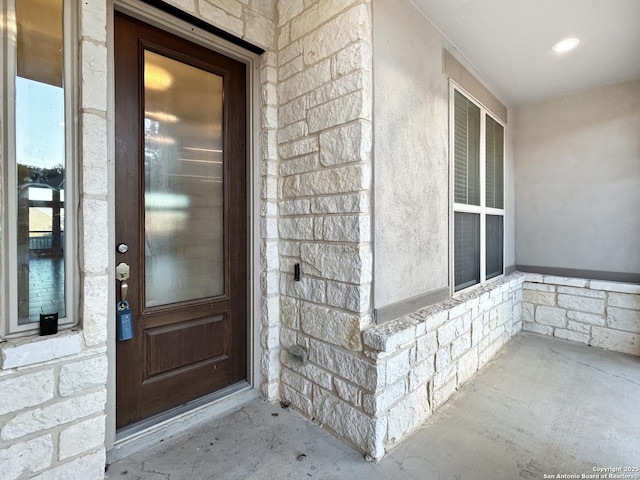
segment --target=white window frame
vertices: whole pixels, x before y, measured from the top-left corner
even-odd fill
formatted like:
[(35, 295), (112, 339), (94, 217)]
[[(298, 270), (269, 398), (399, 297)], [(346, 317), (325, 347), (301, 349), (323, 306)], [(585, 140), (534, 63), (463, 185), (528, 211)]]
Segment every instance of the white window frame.
[[(4, 124), (0, 124), (0, 156), (2, 160), (2, 199), (4, 206), (0, 211), (2, 216), (1, 275), (0, 291), (2, 306), (2, 318), (0, 324), (0, 337), (38, 334), (39, 322), (18, 325), (17, 250), (17, 171), (15, 138), (15, 101), (16, 53), (15, 0), (0, 0), (0, 49), (5, 55), (0, 67), (0, 118), (4, 118)], [(78, 136), (77, 132), (78, 78), (77, 71), (78, 44), (78, 7), (75, 0), (63, 0), (63, 74), (65, 129), (65, 273), (65, 317), (59, 319), (59, 328), (70, 328), (78, 323), (78, 289), (79, 280), (77, 255), (78, 201), (77, 180)]]
[[(502, 259), (502, 273), (488, 279), (490, 281), (504, 276), (505, 254), (505, 235), (504, 230), (505, 220), (505, 180), (504, 176), (505, 166), (505, 153), (504, 142), (506, 138), (506, 125), (471, 94), (451, 79), (449, 85), (449, 177), (450, 183), (449, 187), (450, 207), (449, 215), (450, 221), (450, 240), (449, 245), (450, 269), (449, 273), (451, 294), (467, 291), (483, 285), (488, 281), (486, 277), (486, 215), (503, 216)], [(479, 147), (480, 153), (479, 163), (480, 205), (469, 205), (455, 202), (454, 184), (455, 180), (455, 91), (460, 93), (480, 109), (480, 143)], [(456, 212), (480, 214), (480, 282), (456, 291), (455, 278), (455, 245), (454, 218)], [(486, 207), (486, 119), (488, 115), (497, 123), (504, 128), (503, 146), (503, 209)]]

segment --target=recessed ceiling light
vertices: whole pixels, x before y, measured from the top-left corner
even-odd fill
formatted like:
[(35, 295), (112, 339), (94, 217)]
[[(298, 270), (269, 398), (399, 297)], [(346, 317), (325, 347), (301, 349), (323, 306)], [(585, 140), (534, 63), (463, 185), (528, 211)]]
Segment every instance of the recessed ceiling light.
[(576, 48), (580, 41), (578, 38), (567, 38), (555, 44), (552, 48), (554, 52), (559, 54), (567, 52)]

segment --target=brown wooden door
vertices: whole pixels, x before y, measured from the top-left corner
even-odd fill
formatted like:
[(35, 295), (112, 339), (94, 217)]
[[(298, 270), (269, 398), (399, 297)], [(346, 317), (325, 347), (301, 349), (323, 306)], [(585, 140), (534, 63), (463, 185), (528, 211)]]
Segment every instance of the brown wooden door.
[[(116, 263), (126, 262), (130, 267), (127, 296), (133, 316), (134, 339), (117, 342), (117, 428), (124, 427), (246, 379), (247, 352), (246, 121), (246, 65), (121, 14), (115, 14), (116, 243), (128, 245), (127, 253), (116, 252)], [(120, 297), (121, 289), (118, 282), (115, 290)]]

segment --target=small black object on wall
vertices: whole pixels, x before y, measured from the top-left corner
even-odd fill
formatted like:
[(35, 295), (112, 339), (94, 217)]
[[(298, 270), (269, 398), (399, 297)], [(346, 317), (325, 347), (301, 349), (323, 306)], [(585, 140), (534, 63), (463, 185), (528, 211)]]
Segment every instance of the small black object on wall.
[(58, 313), (44, 314), (40, 314), (40, 336), (51, 335), (58, 333)]

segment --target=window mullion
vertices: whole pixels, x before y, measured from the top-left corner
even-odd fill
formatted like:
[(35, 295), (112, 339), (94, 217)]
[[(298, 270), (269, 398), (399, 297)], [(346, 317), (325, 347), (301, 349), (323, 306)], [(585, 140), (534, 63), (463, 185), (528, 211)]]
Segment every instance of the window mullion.
[(481, 209), (480, 216), (480, 283), (486, 282), (486, 112), (481, 107), (480, 128), (480, 205)]
[(18, 272), (16, 227), (17, 223), (17, 166), (15, 161), (16, 155), (16, 137), (15, 120), (16, 116), (15, 101), (15, 84), (17, 69), (17, 25), (14, 0), (8, 0), (6, 6), (4, 49), (6, 57), (3, 67), (3, 110), (5, 117), (3, 136), (5, 167), (4, 175), (5, 191), (5, 233), (4, 257), (8, 269), (2, 277), (5, 284), (4, 295), (5, 313), (7, 321), (3, 326), (3, 334), (14, 331), (18, 324), (18, 283), (7, 279), (17, 279)]

